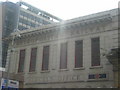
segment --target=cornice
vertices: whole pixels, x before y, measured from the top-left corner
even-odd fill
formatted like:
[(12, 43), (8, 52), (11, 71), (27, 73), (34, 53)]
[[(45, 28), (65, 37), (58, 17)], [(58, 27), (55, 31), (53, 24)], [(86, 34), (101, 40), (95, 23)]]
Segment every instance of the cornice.
[[(71, 34), (71, 33), (64, 36), (61, 36), (57, 34), (57, 31), (55, 35), (52, 34), (51, 37), (49, 34), (49, 37), (46, 33), (46, 35), (43, 35), (39, 37), (37, 36), (32, 38), (28, 38), (24, 39), (26, 38), (20, 39), (20, 38), (15, 40), (15, 42), (14, 46), (17, 47), (23, 47), (33, 45), (39, 45), (37, 44), (52, 42), (62, 40), (66, 40), (67, 39), (68, 40), (72, 38), (83, 37), (87, 35), (88, 35), (88, 36), (92, 34), (93, 35), (100, 33), (99, 36), (101, 33), (105, 33), (109, 31), (111, 32), (112, 31), (114, 30), (106, 30), (108, 31), (101, 31), (97, 32), (87, 33), (82, 34), (80, 33), (74, 32), (74, 34)], [(113, 29), (115, 30), (119, 30), (117, 29)]]
[[(16, 37), (15, 40), (17, 42), (23, 42), (24, 40), (24, 43), (19, 43), (22, 44), (29, 44), (31, 42), (31, 43), (35, 43), (37, 41), (47, 41), (56, 39), (60, 38), (71, 37), (78, 35), (90, 34), (92, 33), (99, 32), (107, 30), (105, 27), (109, 26), (110, 27), (113, 21), (113, 17), (108, 13), (107, 14), (95, 15), (91, 16), (89, 15), (82, 18), (83, 17), (72, 19), (73, 20), (62, 21), (61, 23), (57, 23), (46, 25), (44, 25), (40, 27), (34, 28), (27, 30), (21, 31), (21, 37)], [(28, 41), (29, 43), (27, 43)]]
[(57, 23), (49, 25), (45, 25), (41, 27), (35, 28), (31, 30), (28, 30), (21, 32), (22, 37), (26, 37), (26, 35), (31, 36), (32, 35), (33, 37), (34, 33), (36, 35), (37, 34), (41, 34), (50, 32), (54, 30), (66, 29), (67, 30), (71, 28), (79, 27), (80, 28), (89, 28), (92, 24), (92, 28), (93, 27), (97, 25), (101, 25), (99, 24), (104, 25), (108, 24), (113, 21), (112, 20), (112, 19), (109, 15), (108, 17), (106, 16), (103, 17), (102, 15), (102, 19), (100, 16), (100, 18), (83, 20), (76, 20), (76, 22), (74, 21), (64, 21), (60, 23)]

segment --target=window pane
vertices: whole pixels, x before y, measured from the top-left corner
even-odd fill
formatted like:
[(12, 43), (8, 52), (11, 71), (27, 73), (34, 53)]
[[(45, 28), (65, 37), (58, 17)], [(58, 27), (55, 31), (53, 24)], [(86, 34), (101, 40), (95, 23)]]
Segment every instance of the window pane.
[(92, 38), (91, 45), (91, 52), (92, 62), (92, 66), (99, 66), (100, 64), (100, 43), (99, 38)]
[(49, 46), (44, 46), (43, 49), (43, 57), (42, 66), (42, 70), (48, 70), (49, 58)]
[(25, 55), (25, 49), (21, 50), (20, 49), (19, 60), (18, 72), (23, 72), (24, 68)]
[(67, 43), (63, 43), (61, 44), (60, 57), (60, 69), (66, 69), (67, 67)]
[(36, 63), (37, 50), (37, 48), (33, 48), (31, 49), (31, 53), (30, 66), (29, 71), (31, 72), (35, 71)]
[(76, 41), (75, 44), (75, 68), (78, 68), (83, 66), (83, 41)]

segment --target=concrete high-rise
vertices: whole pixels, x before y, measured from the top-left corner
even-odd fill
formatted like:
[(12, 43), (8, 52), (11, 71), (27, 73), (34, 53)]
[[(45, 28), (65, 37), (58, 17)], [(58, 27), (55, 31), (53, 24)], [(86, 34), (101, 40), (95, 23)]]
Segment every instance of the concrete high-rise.
[(62, 21), (63, 20), (59, 18), (44, 11), (30, 5), (24, 2), (20, 2), (14, 3), (8, 1), (6, 2), (1, 2), (0, 13), (0, 29), (2, 33), (1, 32), (2, 36), (2, 41), (3, 39), (2, 46), (2, 67), (5, 67), (7, 55), (8, 45), (8, 41), (6, 41), (6, 38), (13, 32), (18, 29), (19, 30), (23, 30), (32, 28), (37, 27), (44, 25), (58, 22)]
[(62, 21), (63, 20), (59, 18), (46, 12), (35, 7), (30, 5), (31, 4), (28, 4), (24, 2), (17, 2), (18, 7), (19, 5), (18, 12), (19, 10), (18, 14), (19, 14), (18, 18), (19, 16), (18, 21), (18, 29), (21, 30), (28, 29), (33, 27), (37, 27), (43, 25), (45, 25), (53, 23)]

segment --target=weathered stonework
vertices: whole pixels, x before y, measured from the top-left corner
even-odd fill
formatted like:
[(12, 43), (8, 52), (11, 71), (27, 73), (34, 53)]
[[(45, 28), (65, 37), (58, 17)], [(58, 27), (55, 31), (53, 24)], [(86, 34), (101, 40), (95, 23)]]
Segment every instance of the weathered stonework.
[[(112, 64), (110, 64), (108, 60), (103, 55), (102, 57), (103, 50), (100, 50), (101, 55), (100, 58), (100, 66), (94, 67), (91, 66), (91, 38), (96, 37), (100, 37), (100, 48), (102, 48), (106, 50), (108, 50), (111, 48), (116, 46), (118, 44), (114, 44), (114, 38), (118, 39), (117, 36), (118, 32), (118, 28), (116, 23), (118, 23), (116, 18), (117, 16), (117, 9), (109, 11), (103, 12), (96, 14), (83, 17), (70, 20), (59, 23), (48, 25), (30, 30), (22, 31), (21, 33), (21, 37), (17, 37), (15, 38), (14, 47), (16, 52), (17, 52), (14, 57), (12, 54), (13, 59), (12, 59), (11, 63), (17, 63), (14, 65), (10, 64), (10, 72), (13, 73), (18, 73), (19, 51), (22, 49), (26, 49), (26, 54), (24, 72), (24, 87), (29, 88), (63, 88), (61, 87), (68, 88), (84, 88), (109, 87), (114, 87), (114, 82), (113, 73), (112, 68), (113, 70)], [(77, 40), (83, 40), (83, 67), (81, 68), (74, 68), (74, 60), (75, 54), (74, 56), (75, 50), (75, 41)], [(68, 50), (67, 57), (68, 61), (67, 62), (67, 69), (63, 70), (59, 70), (60, 60), (60, 44), (63, 42), (67, 42), (68, 46)], [(50, 48), (49, 66), (49, 70), (45, 71), (42, 71), (41, 68), (42, 64), (43, 46), (44, 46), (49, 44)], [(37, 56), (36, 67), (36, 71), (34, 72), (29, 72), (30, 56), (30, 52), (32, 47), (37, 47), (37, 52), (38, 50)], [(102, 75), (106, 75), (106, 77), (104, 78), (91, 79), (87, 78), (92, 74), (95, 75), (99, 74)], [(13, 47), (10, 45), (9, 50)]]

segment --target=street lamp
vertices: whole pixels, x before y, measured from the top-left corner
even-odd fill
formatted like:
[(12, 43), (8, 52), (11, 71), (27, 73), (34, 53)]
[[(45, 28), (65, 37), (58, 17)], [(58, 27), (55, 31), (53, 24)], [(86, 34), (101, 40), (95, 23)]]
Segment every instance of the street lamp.
[[(11, 54), (12, 55), (11, 53), (14, 52), (14, 42), (16, 37), (21, 37), (20, 32), (18, 29), (16, 30), (15, 31), (15, 32), (11, 34), (12, 38), (11, 47), (10, 52), (8, 54), (9, 58), (8, 56), (8, 66), (6, 67), (7, 69), (6, 82), (6, 86), (4, 87), (8, 88), (9, 75), (10, 69), (9, 71), (10, 67)], [(9, 56), (9, 54), (10, 54), (10, 55)]]

